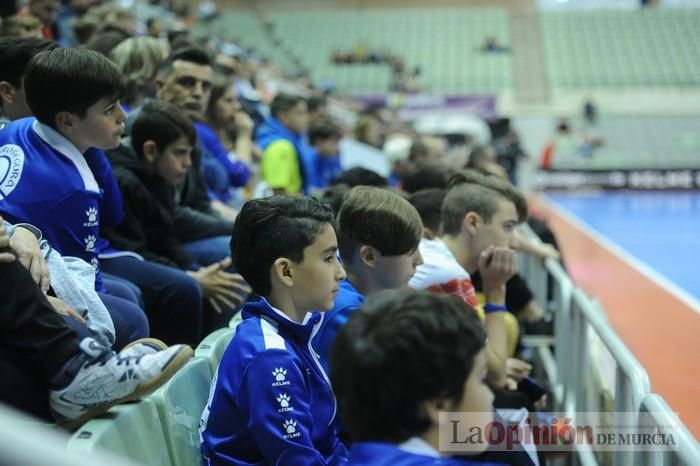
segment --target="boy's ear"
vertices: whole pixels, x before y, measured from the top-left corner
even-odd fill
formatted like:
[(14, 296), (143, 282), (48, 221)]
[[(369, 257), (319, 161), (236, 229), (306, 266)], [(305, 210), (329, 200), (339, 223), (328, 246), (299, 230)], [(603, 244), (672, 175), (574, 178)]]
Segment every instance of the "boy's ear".
[(361, 245), (359, 249), (359, 257), (362, 262), (369, 267), (374, 268), (376, 265), (377, 253), (372, 246), (366, 245)]
[(151, 140), (148, 140), (143, 143), (142, 151), (144, 158), (147, 162), (152, 163), (158, 158), (159, 152), (155, 141)]
[(450, 411), (451, 409), (449, 405), (446, 400), (442, 399), (436, 399), (434, 400), (429, 400), (424, 402), (424, 408), (428, 416), (434, 425), (438, 425), (440, 421), (439, 416), (440, 411)]
[(286, 258), (279, 258), (272, 264), (272, 275), (286, 287), (291, 287), (294, 283), (292, 271), (292, 265), (290, 260)]
[(5, 81), (0, 81), (0, 98), (3, 102), (10, 103), (10, 104), (14, 102), (15, 88), (9, 82)]
[(433, 229), (424, 226), (423, 229), (423, 237), (429, 240), (431, 240), (435, 239), (436, 235), (432, 230)]
[(474, 235), (476, 232), (478, 227), (481, 222), (481, 218), (478, 213), (473, 212), (469, 212), (465, 214), (462, 227), (468, 233)]
[(67, 111), (60, 111), (55, 115), (55, 119), (56, 129), (60, 132), (65, 132), (69, 131), (74, 127), (75, 115), (74, 115)]

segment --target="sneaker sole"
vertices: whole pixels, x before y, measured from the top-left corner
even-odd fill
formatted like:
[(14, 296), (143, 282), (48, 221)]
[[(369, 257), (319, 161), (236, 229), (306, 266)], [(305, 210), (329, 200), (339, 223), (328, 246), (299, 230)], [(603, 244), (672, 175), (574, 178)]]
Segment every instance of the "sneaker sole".
[(134, 391), (127, 396), (117, 399), (94, 408), (88, 411), (76, 419), (57, 422), (57, 426), (70, 431), (75, 431), (88, 421), (104, 413), (114, 406), (131, 401), (137, 400), (151, 393), (165, 383), (182, 367), (193, 357), (193, 350), (188, 346), (184, 346), (179, 352), (175, 354), (161, 373), (156, 377), (147, 382), (136, 387)]
[(138, 344), (141, 344), (149, 346), (157, 350), (157, 351), (166, 350), (169, 346), (164, 342), (155, 338), (148, 337), (144, 338), (138, 339), (126, 345), (122, 349), (119, 353), (122, 353), (128, 349)]

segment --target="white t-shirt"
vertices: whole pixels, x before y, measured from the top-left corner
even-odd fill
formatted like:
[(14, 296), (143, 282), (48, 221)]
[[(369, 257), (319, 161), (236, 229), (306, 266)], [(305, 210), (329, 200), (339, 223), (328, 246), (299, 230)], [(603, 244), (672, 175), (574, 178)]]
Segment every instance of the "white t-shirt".
[(415, 273), (409, 282), (409, 286), (414, 289), (421, 290), (426, 289), (431, 291), (442, 292), (458, 297), (474, 309), (478, 304), (475, 288), (467, 271), (461, 266), (442, 240), (438, 239), (431, 240), (423, 238), (420, 242), (419, 247), (424, 263), (418, 266)]

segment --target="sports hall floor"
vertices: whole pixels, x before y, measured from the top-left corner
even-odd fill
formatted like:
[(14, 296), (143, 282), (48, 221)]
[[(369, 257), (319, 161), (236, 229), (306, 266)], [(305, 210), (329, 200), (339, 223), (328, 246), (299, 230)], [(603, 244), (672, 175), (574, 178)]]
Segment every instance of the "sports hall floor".
[(663, 396), (696, 438), (700, 438), (700, 269), (700, 192), (657, 192), (547, 193), (534, 198), (534, 203), (547, 217), (559, 240), (567, 268), (577, 285), (602, 303), (611, 324), (649, 374), (653, 391)]

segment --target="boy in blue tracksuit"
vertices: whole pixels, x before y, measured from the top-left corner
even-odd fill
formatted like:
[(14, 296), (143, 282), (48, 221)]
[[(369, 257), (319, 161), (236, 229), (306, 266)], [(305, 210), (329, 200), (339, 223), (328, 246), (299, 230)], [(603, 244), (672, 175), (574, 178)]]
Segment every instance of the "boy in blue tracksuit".
[(338, 215), (338, 240), (343, 264), (348, 272), (348, 279), (342, 283), (332, 310), (328, 312), (318, 333), (314, 338), (313, 347), (319, 354), (325, 369), (329, 370), (328, 361), (331, 345), (338, 331), (361, 305), (365, 297), (377, 292), (406, 286), (417, 268), (423, 262), (418, 246), (423, 233), (423, 227), (419, 214), (409, 202), (394, 192), (384, 189), (366, 186), (357, 186), (346, 193)]
[[(109, 290), (102, 286), (100, 269), (128, 279), (141, 289), (149, 315), (153, 335), (172, 343), (198, 343), (200, 337), (183, 317), (202, 300), (197, 282), (182, 272), (147, 261), (132, 252), (114, 250), (100, 234), (100, 227), (116, 226), (123, 220), (124, 212), (122, 197), (108, 160), (102, 150), (119, 146), (124, 129), (126, 115), (118, 102), (125, 89), (124, 79), (114, 64), (98, 53), (84, 49), (59, 49), (37, 53), (29, 62), (23, 82), (28, 105), (35, 117), (16, 120), (0, 131), (0, 212), (12, 223), (30, 223), (40, 229), (47, 240), (61, 255), (79, 257), (97, 268), (96, 288), (113, 317), (117, 315), (126, 322), (124, 329), (136, 328), (140, 331), (134, 335), (129, 331), (127, 340), (148, 336), (149, 324), (142, 310), (134, 304), (109, 295)], [(126, 278), (113, 269), (114, 262), (121, 262), (132, 274)]]
[(201, 447), (205, 463), (209, 465), (277, 464), (302, 465), (345, 464), (346, 450), (337, 437), (335, 426), (336, 403), (328, 378), (309, 343), (322, 322), (322, 314), (313, 311), (330, 309), (345, 273), (337, 258), (337, 244), (331, 209), (310, 198), (274, 197), (246, 202), (237, 218), (233, 231), (232, 254), (234, 266), (257, 293), (257, 300), (246, 304), (242, 310), (243, 318), (220, 363), (200, 424)]
[(349, 464), (356, 466), (450, 466), (495, 464), (469, 461), (469, 456), (458, 457), (453, 455), (478, 455), (488, 448), (486, 440), (448, 445), (460, 451), (440, 451), (441, 440), (450, 442), (454, 425), (440, 416), (440, 412), (458, 412), (464, 415), (458, 419), (466, 432), (481, 429), (482, 434), (493, 420), (492, 408), (493, 394), (484, 380), (487, 371), (485, 349), (486, 334), (476, 314), (461, 301), (446, 295), (404, 289), (383, 292), (371, 297), (338, 333), (331, 355), (332, 378), (344, 424), (354, 441), (349, 453)]

